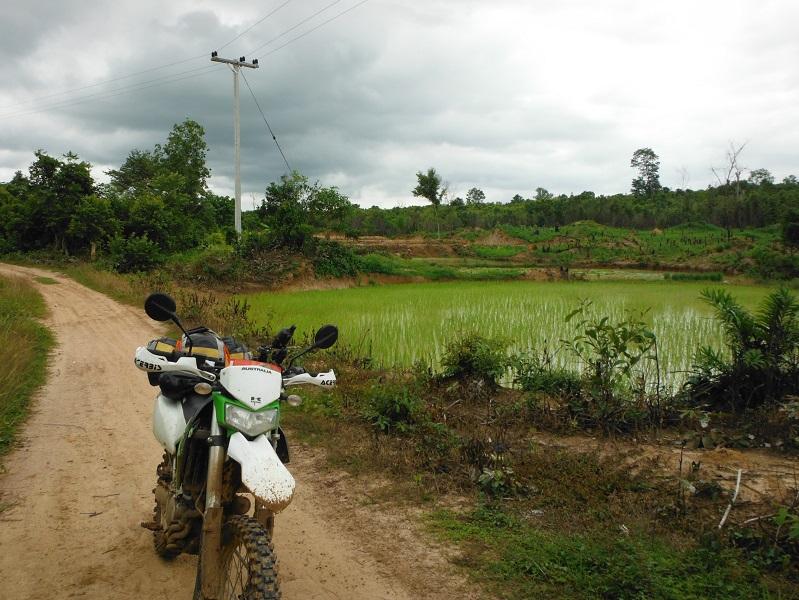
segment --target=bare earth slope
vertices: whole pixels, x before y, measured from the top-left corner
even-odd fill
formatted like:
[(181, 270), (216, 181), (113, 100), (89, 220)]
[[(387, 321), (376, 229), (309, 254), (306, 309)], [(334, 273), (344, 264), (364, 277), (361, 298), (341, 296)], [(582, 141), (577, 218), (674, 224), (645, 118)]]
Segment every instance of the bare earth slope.
[[(0, 597), (11, 599), (79, 598), (84, 599), (189, 599), (192, 594), (196, 558), (185, 555), (168, 564), (154, 555), (150, 533), (138, 526), (151, 515), (155, 466), (162, 452), (151, 434), (151, 406), (154, 390), (132, 362), (134, 348), (160, 334), (159, 326), (145, 317), (143, 312), (121, 305), (62, 276), (29, 268), (0, 265), (0, 274), (32, 278), (41, 274), (58, 280), (58, 284), (37, 285), (50, 310), (47, 322), (59, 342), (49, 366), (48, 382), (36, 397), (31, 416), (22, 432), (22, 446), (6, 457), (0, 481), (0, 506), (12, 505), (0, 514)], [(363, 510), (347, 505), (327, 474), (319, 469), (320, 460), (295, 449), (291, 467), (299, 484), (294, 504), (278, 517), (275, 537), (285, 600), (348, 599), (467, 598), (462, 581), (448, 574), (447, 561), (434, 549), (425, 548), (408, 522), (369, 521)], [(356, 513), (366, 520), (355, 522)]]

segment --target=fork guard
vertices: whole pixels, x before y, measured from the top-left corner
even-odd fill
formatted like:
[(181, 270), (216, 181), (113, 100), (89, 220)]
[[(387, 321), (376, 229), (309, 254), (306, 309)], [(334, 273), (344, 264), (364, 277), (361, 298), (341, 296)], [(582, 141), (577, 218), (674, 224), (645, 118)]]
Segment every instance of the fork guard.
[(238, 462), (241, 466), (241, 474), (242, 482), (254, 495), (261, 502), (274, 513), (280, 512), (291, 503), (296, 485), (293, 477), (277, 455), (271, 443), (264, 433), (251, 441), (238, 431), (231, 436), (228, 446), (228, 456)]

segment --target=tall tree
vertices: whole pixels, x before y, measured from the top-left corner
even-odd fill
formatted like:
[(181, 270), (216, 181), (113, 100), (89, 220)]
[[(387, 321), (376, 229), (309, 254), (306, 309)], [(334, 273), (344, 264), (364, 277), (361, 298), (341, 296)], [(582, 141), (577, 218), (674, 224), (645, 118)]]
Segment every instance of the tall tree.
[(90, 171), (89, 163), (79, 160), (78, 156), (71, 152), (66, 153), (63, 161), (52, 157), (40, 150), (35, 153), (36, 161), (30, 166), (30, 189), (37, 208), (37, 217), (43, 230), (44, 243), (52, 243), (54, 249), (69, 253), (67, 231), (73, 215), (84, 197), (93, 194), (94, 184)]
[(175, 125), (169, 135), (166, 143), (163, 147), (157, 146), (156, 151), (161, 154), (165, 170), (181, 175), (185, 180), (182, 192), (195, 199), (206, 190), (206, 182), (211, 173), (206, 164), (207, 147), (204, 128), (198, 123), (191, 119), (187, 119), (182, 123)]
[(467, 192), (466, 197), (466, 204), (471, 205), (479, 205), (484, 203), (486, 197), (484, 192), (480, 188), (473, 187)]
[(447, 193), (447, 188), (443, 184), (441, 178), (432, 167), (428, 169), (427, 173), (417, 172), (417, 186), (411, 191), (415, 197), (422, 197), (426, 199), (433, 205), (438, 235), (440, 236), (440, 230), (438, 220), (438, 208)]
[(774, 183), (774, 177), (769, 170), (763, 168), (755, 169), (750, 172), (749, 182), (755, 185), (772, 184)]
[(652, 198), (657, 191), (661, 189), (661, 185), (659, 179), (659, 158), (651, 148), (642, 148), (635, 151), (631, 160), (630, 166), (638, 170), (638, 176), (632, 180), (632, 194), (637, 197), (642, 198)]
[(105, 173), (110, 176), (112, 189), (117, 192), (136, 191), (149, 191), (152, 180), (160, 173), (161, 166), (159, 157), (154, 152), (134, 149), (129, 154), (122, 166), (117, 170), (110, 170)]
[(120, 230), (120, 224), (113, 213), (111, 203), (108, 199), (94, 195), (89, 195), (82, 198), (71, 217), (67, 232), (71, 244), (80, 247), (89, 247), (91, 259), (95, 258), (98, 244), (105, 240), (113, 238)]

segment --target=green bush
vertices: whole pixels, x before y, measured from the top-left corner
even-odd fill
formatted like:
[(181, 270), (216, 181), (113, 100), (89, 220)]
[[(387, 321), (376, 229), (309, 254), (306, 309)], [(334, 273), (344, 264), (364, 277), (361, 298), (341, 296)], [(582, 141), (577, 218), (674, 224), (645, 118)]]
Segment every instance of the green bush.
[(359, 267), (360, 271), (367, 273), (373, 273), (389, 275), (395, 275), (400, 273), (400, 263), (395, 259), (387, 255), (371, 253), (358, 257)]
[(110, 243), (109, 250), (113, 267), (117, 272), (125, 273), (149, 271), (163, 264), (165, 257), (159, 246), (145, 235), (139, 236), (132, 236), (128, 238), (116, 237)]
[(274, 248), (274, 244), (268, 230), (264, 229), (256, 230), (243, 232), (237, 244), (236, 251), (240, 257), (249, 258), (270, 250)]
[(193, 281), (207, 283), (236, 281), (240, 278), (244, 265), (242, 259), (238, 256), (234, 247), (221, 243), (209, 246), (187, 258), (180, 260), (175, 266), (176, 270), (182, 268), (185, 276)]
[(799, 300), (785, 288), (780, 288), (767, 296), (757, 313), (751, 313), (740, 305), (727, 290), (711, 289), (702, 291), (702, 298), (715, 309), (716, 318), (722, 326), (729, 357), (709, 347), (702, 347), (694, 357), (693, 371), (687, 382), (684, 390), (694, 404), (707, 404), (735, 410), (743, 410), (781, 401), (787, 395), (797, 395), (799, 391)]
[(311, 256), (315, 272), (319, 277), (341, 277), (358, 275), (359, 269), (359, 263), (358, 258), (351, 249), (337, 242), (317, 239), (312, 244), (308, 244), (307, 251)]
[(383, 433), (406, 433), (412, 430), (414, 426), (427, 420), (423, 402), (419, 397), (414, 395), (410, 387), (401, 383), (394, 384), (378, 384), (372, 387), (361, 412), (363, 418)]
[(579, 398), (581, 389), (581, 380), (579, 374), (570, 370), (553, 366), (546, 356), (542, 358), (535, 354), (518, 357), (514, 366), (516, 375), (514, 382), (524, 391), (541, 393), (552, 396), (556, 396), (567, 399)]
[(788, 254), (771, 249), (771, 248), (761, 246), (756, 248), (752, 251), (751, 256), (755, 263), (752, 269), (757, 276), (769, 279), (788, 279), (799, 277), (799, 254)]
[(471, 333), (462, 336), (448, 344), (441, 361), (443, 369), (442, 376), (450, 378), (476, 380), (495, 388), (499, 380), (513, 364), (513, 359), (506, 354), (507, 342), (499, 338), (487, 338), (475, 333)]
[(655, 335), (642, 320), (642, 315), (629, 314), (626, 318), (614, 323), (607, 317), (600, 317), (591, 313), (590, 302), (584, 302), (566, 318), (567, 322), (576, 317), (580, 318), (577, 327), (577, 335), (569, 340), (563, 340), (564, 347), (571, 351), (583, 365), (583, 387), (586, 398), (590, 403), (583, 407), (581, 418), (588, 418), (606, 431), (620, 430), (634, 415), (636, 408), (630, 399), (633, 395), (643, 390), (633, 390), (637, 367), (642, 361), (651, 357), (651, 351), (656, 343)]

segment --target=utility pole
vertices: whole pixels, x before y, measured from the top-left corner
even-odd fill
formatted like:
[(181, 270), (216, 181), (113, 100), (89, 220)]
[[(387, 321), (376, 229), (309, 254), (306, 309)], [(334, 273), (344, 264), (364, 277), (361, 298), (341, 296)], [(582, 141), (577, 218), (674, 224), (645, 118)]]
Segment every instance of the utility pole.
[(234, 144), (235, 166), (235, 211), (234, 224), (236, 233), (240, 235), (242, 231), (241, 218), (241, 194), (240, 171), (240, 121), (239, 98), (239, 71), (241, 67), (255, 68), (259, 67), (257, 59), (253, 59), (251, 63), (247, 63), (242, 55), (238, 60), (232, 59), (219, 58), (216, 50), (211, 53), (211, 61), (227, 64), (233, 72), (234, 96)]

